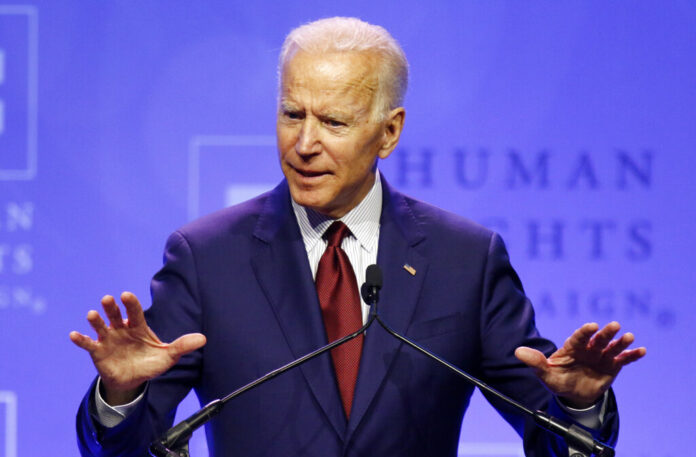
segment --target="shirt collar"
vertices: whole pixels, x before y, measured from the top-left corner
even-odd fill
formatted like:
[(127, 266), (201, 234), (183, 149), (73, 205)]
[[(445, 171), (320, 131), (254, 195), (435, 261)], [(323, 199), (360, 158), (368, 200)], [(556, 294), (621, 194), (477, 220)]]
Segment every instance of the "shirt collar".
[[(371, 189), (362, 201), (339, 220), (346, 224), (350, 231), (364, 249), (371, 253), (377, 247), (379, 228), (379, 223), (382, 207), (382, 188), (379, 170), (375, 174), (375, 181)], [(312, 210), (301, 206), (291, 199), (292, 205), (303, 239), (307, 252), (311, 251), (334, 220)]]

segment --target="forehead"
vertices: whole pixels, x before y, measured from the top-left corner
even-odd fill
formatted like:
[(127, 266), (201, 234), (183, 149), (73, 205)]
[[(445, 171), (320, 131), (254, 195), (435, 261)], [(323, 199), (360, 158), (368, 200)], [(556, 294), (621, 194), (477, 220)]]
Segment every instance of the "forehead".
[(378, 85), (377, 65), (378, 61), (375, 55), (364, 52), (333, 52), (316, 54), (299, 50), (283, 66), (281, 77), (281, 102), (286, 103), (300, 102), (299, 98), (308, 96), (314, 98), (318, 97), (331, 98), (340, 97), (353, 99), (371, 103), (377, 91)]

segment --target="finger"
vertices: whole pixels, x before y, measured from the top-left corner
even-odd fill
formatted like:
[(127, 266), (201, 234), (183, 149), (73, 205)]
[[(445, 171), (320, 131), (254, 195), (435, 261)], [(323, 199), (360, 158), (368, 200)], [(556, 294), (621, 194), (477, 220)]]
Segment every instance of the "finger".
[(599, 327), (597, 323), (587, 323), (582, 326), (573, 332), (573, 333), (565, 342), (564, 346), (569, 346), (575, 348), (580, 348), (585, 349), (591, 338), (593, 334), (597, 331)]
[(200, 333), (192, 333), (181, 336), (169, 345), (170, 354), (177, 358), (193, 351), (205, 345), (207, 341), (205, 336)]
[(97, 342), (91, 339), (91, 338), (76, 331), (72, 331), (69, 335), (72, 342), (79, 347), (91, 353), (97, 348), (98, 344)]
[(125, 306), (128, 318), (128, 326), (132, 328), (133, 327), (145, 326), (146, 323), (141, 304), (135, 295), (129, 292), (123, 292), (121, 295), (121, 300)]
[(535, 349), (527, 347), (521, 346), (516, 349), (514, 355), (521, 361), (532, 368), (539, 371), (545, 371), (548, 365), (546, 357), (543, 353)]
[(625, 333), (621, 338), (613, 340), (609, 343), (603, 351), (602, 355), (605, 357), (614, 358), (631, 345), (635, 339), (633, 333)]
[(115, 300), (113, 296), (107, 295), (101, 299), (101, 303), (104, 310), (109, 320), (110, 324), (113, 328), (124, 328), (124, 322), (118, 305)]
[(620, 325), (617, 321), (613, 321), (608, 324), (600, 330), (593, 336), (588, 344), (588, 348), (591, 350), (603, 350), (620, 330)]
[(94, 310), (90, 310), (87, 315), (87, 319), (91, 326), (95, 331), (100, 339), (104, 338), (107, 334), (107, 330), (108, 330), (104, 321), (101, 317), (98, 312)]
[(614, 359), (615, 363), (622, 367), (627, 365), (638, 360), (644, 356), (647, 352), (646, 347), (644, 347), (634, 349), (625, 351), (620, 354)]

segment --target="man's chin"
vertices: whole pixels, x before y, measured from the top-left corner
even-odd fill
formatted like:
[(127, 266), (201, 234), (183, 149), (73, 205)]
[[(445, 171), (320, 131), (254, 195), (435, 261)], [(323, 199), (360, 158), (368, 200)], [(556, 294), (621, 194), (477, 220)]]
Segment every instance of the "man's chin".
[(320, 213), (325, 213), (328, 205), (328, 199), (322, 197), (319, 192), (315, 191), (294, 189), (291, 187), (290, 191), (292, 199), (298, 204), (304, 207), (309, 208)]
[(302, 198), (300, 197), (296, 198), (293, 196), (294, 201), (301, 206), (333, 219), (337, 219), (343, 216), (347, 211), (341, 209), (341, 207), (327, 203), (327, 200), (322, 200)]

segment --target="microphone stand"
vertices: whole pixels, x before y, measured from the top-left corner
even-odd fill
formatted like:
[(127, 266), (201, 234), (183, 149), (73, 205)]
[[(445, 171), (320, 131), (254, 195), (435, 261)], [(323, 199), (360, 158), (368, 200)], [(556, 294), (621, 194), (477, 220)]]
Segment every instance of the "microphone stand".
[(366, 331), (377, 318), (377, 314), (371, 313), (366, 322), (361, 328), (352, 333), (332, 342), (272, 371), (232, 392), (223, 398), (214, 400), (195, 413), (171, 428), (158, 440), (152, 442), (149, 448), (150, 455), (154, 457), (189, 457), (188, 443), (192, 433), (210, 420), (219, 413), (227, 402), (252, 389), (284, 373), (317, 357), (322, 354), (355, 338)]
[(573, 453), (569, 457), (589, 457), (593, 455), (600, 457), (614, 457), (615, 453), (613, 448), (594, 439), (590, 433), (575, 424), (568, 424), (540, 410), (534, 411), (491, 387), (482, 381), (472, 376), (426, 349), (390, 328), (379, 316), (377, 311), (378, 293), (382, 283), (381, 272), (375, 264), (368, 267), (367, 280), (361, 289), (361, 293), (366, 302), (371, 305), (369, 321), (376, 320), (384, 330), (407, 345), (439, 363), (485, 392), (487, 392), (512, 406), (526, 415), (533, 418), (536, 424), (542, 428), (555, 434), (565, 440), (568, 445), (573, 447)]

